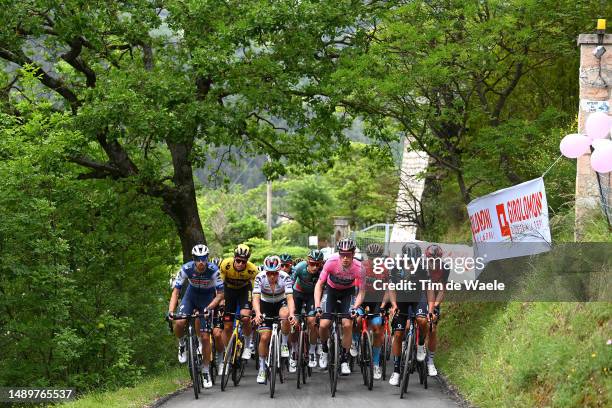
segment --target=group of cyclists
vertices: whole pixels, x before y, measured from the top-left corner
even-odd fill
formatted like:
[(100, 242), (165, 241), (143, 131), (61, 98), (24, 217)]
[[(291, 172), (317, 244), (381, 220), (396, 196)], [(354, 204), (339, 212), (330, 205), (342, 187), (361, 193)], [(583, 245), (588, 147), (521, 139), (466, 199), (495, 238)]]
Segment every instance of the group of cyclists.
[[(245, 360), (251, 359), (255, 348), (253, 332), (257, 330), (259, 337), (257, 353), (259, 359), (257, 383), (266, 383), (266, 364), (271, 331), (270, 317), (278, 317), (280, 322), (281, 356), (289, 359), (289, 372), (296, 372), (297, 336), (294, 329), (298, 324), (298, 317), (306, 319), (309, 339), (308, 367), (326, 369), (328, 362), (330, 328), (334, 315), (341, 314), (341, 332), (340, 371), (342, 375), (350, 375), (349, 357), (358, 355), (359, 328), (367, 310), (368, 326), (372, 333), (373, 378), (379, 381), (382, 377), (381, 366), (384, 316), (389, 316), (392, 333), (391, 355), (395, 366), (389, 380), (390, 385), (400, 386), (400, 358), (404, 333), (408, 329), (411, 316), (418, 326), (417, 361), (426, 361), (428, 376), (437, 376), (434, 360), (440, 305), (444, 298), (444, 290), (423, 289), (420, 281), (447, 282), (450, 270), (443, 264), (429, 268), (427, 263), (406, 264), (405, 268), (375, 269), (373, 260), (383, 256), (384, 246), (374, 243), (366, 247), (367, 259), (361, 260), (356, 257), (357, 246), (354, 240), (345, 237), (336, 244), (336, 253), (325, 259), (322, 250), (312, 249), (306, 259), (295, 263), (289, 254), (267, 256), (260, 267), (250, 262), (251, 249), (242, 243), (234, 249), (234, 256), (222, 260), (209, 258), (209, 249), (200, 243), (192, 248), (192, 260), (182, 265), (173, 282), (173, 289), (168, 308), (168, 319), (172, 321), (173, 331), (178, 339), (178, 361), (184, 364), (187, 360), (185, 338), (186, 320), (173, 319), (179, 315), (198, 313), (203, 316), (215, 316), (209, 326), (204, 319), (194, 321), (199, 334), (204, 388), (212, 387), (210, 372), (211, 355), (222, 370), (224, 349), (231, 335), (235, 315), (239, 314), (242, 324), (245, 346), (241, 357)], [(410, 293), (390, 289), (391, 285), (383, 292), (373, 289), (376, 280), (397, 283), (411, 281), (416, 283)], [(423, 256), (421, 248), (417, 243), (405, 243), (401, 250), (408, 258), (417, 259)], [(436, 244), (426, 247), (425, 258), (442, 258), (442, 248)], [(188, 284), (177, 309), (178, 300), (186, 280)], [(214, 339), (215, 351), (211, 351), (211, 335)]]

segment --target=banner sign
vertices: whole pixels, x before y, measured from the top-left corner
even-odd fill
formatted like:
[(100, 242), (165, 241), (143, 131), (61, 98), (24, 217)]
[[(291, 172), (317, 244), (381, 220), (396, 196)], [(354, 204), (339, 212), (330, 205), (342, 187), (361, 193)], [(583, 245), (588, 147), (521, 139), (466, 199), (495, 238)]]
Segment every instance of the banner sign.
[[(551, 238), (549, 224), (548, 209), (543, 178), (538, 178), (509, 188), (503, 189), (476, 199), (469, 203), (467, 207), (470, 219), (475, 251), (480, 255), (488, 254), (488, 260), (497, 259), (502, 259), (539, 253), (550, 249)], [(527, 242), (534, 243), (534, 245), (506, 246), (497, 245), (487, 247), (486, 243), (510, 243)], [(486, 247), (496, 248), (495, 253), (490, 254), (482, 250)]]

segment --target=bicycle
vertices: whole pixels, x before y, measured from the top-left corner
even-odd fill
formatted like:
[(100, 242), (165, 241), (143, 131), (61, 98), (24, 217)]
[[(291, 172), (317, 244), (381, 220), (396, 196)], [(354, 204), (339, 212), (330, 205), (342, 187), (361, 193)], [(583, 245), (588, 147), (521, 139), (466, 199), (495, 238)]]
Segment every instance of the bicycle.
[(382, 380), (386, 382), (386, 377), (387, 361), (390, 359), (392, 343), (392, 336), (389, 319), (389, 311), (385, 309), (383, 316), (383, 323), (382, 328), (384, 335), (382, 346), (380, 361), (381, 362)]
[(204, 385), (203, 382), (202, 361), (202, 357), (198, 349), (199, 343), (197, 332), (195, 328), (195, 320), (199, 317), (201, 325), (206, 323), (204, 316), (197, 313), (189, 315), (183, 314), (174, 315), (171, 319), (168, 320), (171, 333), (173, 330), (171, 320), (187, 320), (188, 322), (187, 344), (188, 362), (188, 366), (194, 392), (195, 399), (199, 399), (199, 394)]
[[(427, 365), (429, 358), (429, 352), (428, 347), (429, 346), (425, 345), (425, 357), (424, 361), (420, 362), (417, 361), (417, 368), (419, 375), (419, 380), (426, 390), (428, 387), (427, 379), (428, 377), (428, 372)], [(433, 329), (433, 325), (437, 323), (437, 319), (434, 323), (430, 314), (428, 321), (428, 331), (430, 336)], [(417, 339), (418, 337), (418, 326), (417, 328)]]
[(242, 331), (242, 324), (240, 312), (238, 309), (235, 313), (227, 312), (225, 313), (231, 316), (234, 315), (233, 331), (225, 350), (221, 380), (221, 390), (225, 392), (230, 375), (230, 371), (234, 386), (237, 386), (242, 378), (247, 361), (242, 359), (242, 353), (245, 346), (244, 341), (244, 337)]
[(342, 327), (342, 318), (352, 318), (351, 313), (330, 313), (333, 317), (330, 331), (330, 335), (328, 340), (329, 344), (328, 349), (329, 353), (328, 370), (330, 378), (330, 386), (331, 396), (334, 398), (337, 390), (337, 383), (340, 372), (340, 350), (342, 346), (340, 337), (341, 329), (339, 331), (338, 326)]
[(419, 377), (419, 381), (427, 390), (427, 364), (428, 354), (426, 349), (425, 351), (426, 359), (420, 363), (416, 358), (417, 348), (417, 340), (420, 336), (420, 329), (416, 322), (416, 316), (413, 314), (409, 315), (401, 313), (396, 313), (400, 316), (406, 317), (410, 323), (409, 329), (405, 334), (404, 340), (402, 346), (400, 379), (400, 398), (402, 398), (407, 391), (409, 380), (409, 376), (417, 370)]
[(309, 331), (307, 321), (308, 315), (304, 313), (294, 316), (301, 320), (298, 326), (299, 336), (297, 358), (297, 388), (301, 389), (301, 383), (306, 384), (306, 376), (310, 377), (312, 374), (312, 368), (308, 365), (309, 359), (309, 350), (310, 346), (309, 339)]
[(216, 309), (213, 314), (211, 312), (209, 327), (213, 328), (210, 335), (211, 341), (211, 347), (210, 368), (210, 372), (211, 380), (214, 386), (216, 383), (216, 379), (219, 373), (219, 367), (217, 363), (216, 354), (216, 342), (214, 334), (213, 336), (213, 331), (215, 326), (214, 321), (215, 318), (222, 318), (223, 312), (219, 313)]
[(361, 330), (358, 360), (364, 383), (368, 388), (368, 390), (372, 390), (373, 386), (373, 374), (372, 337), (369, 329), (368, 328), (368, 320), (372, 317), (380, 314), (374, 314), (368, 313), (368, 307), (365, 312), (361, 317)]
[(281, 362), (279, 327), (279, 322), (288, 319), (277, 316), (275, 317), (266, 317), (264, 313), (263, 320), (272, 322), (271, 336), (268, 351), (268, 355), (266, 361), (267, 366), (266, 369), (266, 382), (269, 381), (270, 389), (270, 398), (274, 398), (276, 378), (277, 374), (278, 374), (281, 384), (284, 383), (283, 366), (286, 365)]

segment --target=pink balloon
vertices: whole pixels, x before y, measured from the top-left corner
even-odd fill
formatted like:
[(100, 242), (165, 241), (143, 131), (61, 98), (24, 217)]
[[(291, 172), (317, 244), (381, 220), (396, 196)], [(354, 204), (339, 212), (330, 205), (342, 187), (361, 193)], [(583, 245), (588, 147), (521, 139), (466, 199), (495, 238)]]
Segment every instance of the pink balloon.
[(598, 139), (603, 138), (607, 136), (612, 126), (612, 122), (610, 117), (605, 113), (601, 112), (597, 112), (589, 115), (586, 121), (585, 128), (586, 134), (592, 139)]
[(579, 134), (570, 134), (565, 136), (562, 140), (560, 144), (560, 148), (561, 152), (565, 157), (570, 158), (576, 158), (588, 152), (590, 149), (591, 140), (587, 137), (583, 135)]
[(594, 151), (591, 156), (591, 166), (593, 170), (599, 173), (607, 173), (612, 171), (612, 143), (610, 144), (603, 144), (598, 146)]
[(607, 145), (612, 145), (612, 140), (608, 139), (596, 139), (591, 142), (591, 146), (595, 149)]

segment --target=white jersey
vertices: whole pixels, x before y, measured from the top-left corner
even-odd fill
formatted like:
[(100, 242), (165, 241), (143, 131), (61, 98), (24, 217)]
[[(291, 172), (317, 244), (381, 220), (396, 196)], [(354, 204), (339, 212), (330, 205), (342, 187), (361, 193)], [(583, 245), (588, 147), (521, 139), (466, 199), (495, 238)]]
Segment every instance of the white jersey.
[(262, 302), (275, 303), (285, 300), (286, 296), (293, 293), (293, 282), (289, 274), (283, 271), (280, 272), (276, 283), (273, 288), (268, 279), (265, 271), (260, 273), (256, 276), (253, 291), (253, 295), (260, 294)]

